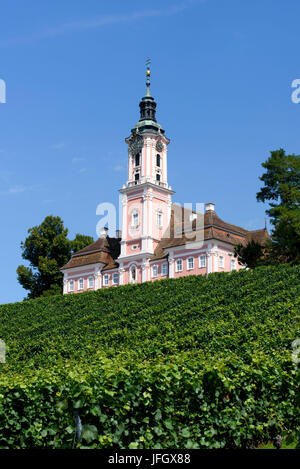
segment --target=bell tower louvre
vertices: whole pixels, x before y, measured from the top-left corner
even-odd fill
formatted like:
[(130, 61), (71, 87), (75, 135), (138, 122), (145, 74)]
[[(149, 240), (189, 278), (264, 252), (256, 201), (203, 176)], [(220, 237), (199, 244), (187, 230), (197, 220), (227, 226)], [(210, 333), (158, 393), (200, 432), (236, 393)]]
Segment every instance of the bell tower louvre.
[[(109, 237), (106, 229), (102, 230), (100, 237), (92, 244), (73, 254), (70, 260), (61, 270), (64, 276), (63, 293), (67, 294), (127, 284), (199, 274), (206, 274), (214, 272), (238, 270), (242, 268), (234, 257), (234, 246), (240, 243), (245, 245), (252, 240), (263, 244), (269, 236), (266, 229), (250, 230), (225, 222), (216, 215), (214, 203), (206, 204), (205, 215), (193, 212), (177, 205), (172, 204), (172, 196), (174, 192), (168, 183), (167, 172), (167, 154), (170, 141), (165, 135), (165, 131), (157, 121), (156, 114), (157, 105), (150, 91), (150, 68), (148, 63), (146, 74), (146, 93), (139, 103), (140, 113), (139, 120), (132, 129), (130, 136), (125, 139), (128, 151), (128, 168), (127, 181), (120, 190), (122, 202), (122, 232), (118, 231), (115, 238)], [(192, 231), (199, 234), (203, 241), (201, 245), (193, 240)], [(191, 223), (187, 231), (181, 222), (187, 218)]]

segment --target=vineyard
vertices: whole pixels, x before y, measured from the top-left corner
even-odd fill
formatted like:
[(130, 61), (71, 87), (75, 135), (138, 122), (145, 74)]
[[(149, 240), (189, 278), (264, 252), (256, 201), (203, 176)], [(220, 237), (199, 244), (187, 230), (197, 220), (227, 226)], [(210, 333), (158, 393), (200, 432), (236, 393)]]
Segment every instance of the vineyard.
[[(65, 296), (57, 296), (0, 306), (0, 337), (7, 345), (6, 364), (0, 364), (0, 448), (67, 448), (78, 447), (101, 448), (252, 448), (277, 436), (300, 431), (298, 395), (299, 376), (292, 360), (292, 342), (300, 336), (299, 314), (300, 308), (300, 267), (260, 267), (252, 271), (232, 272), (165, 280)], [(80, 444), (74, 440), (74, 411), (79, 415), (83, 426)]]

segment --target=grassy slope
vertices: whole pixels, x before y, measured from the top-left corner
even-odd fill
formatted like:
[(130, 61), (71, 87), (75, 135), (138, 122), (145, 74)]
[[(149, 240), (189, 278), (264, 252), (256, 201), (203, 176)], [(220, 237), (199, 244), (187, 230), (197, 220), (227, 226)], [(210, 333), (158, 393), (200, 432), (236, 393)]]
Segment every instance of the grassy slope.
[(234, 354), (247, 360), (255, 349), (270, 355), (271, 351), (290, 350), (291, 342), (300, 335), (296, 317), (300, 306), (300, 268), (282, 266), (278, 268), (264, 268), (227, 274), (211, 274), (208, 279), (201, 276), (196, 276), (116, 288), (76, 295), (53, 297), (0, 306), (0, 337), (5, 340), (8, 347), (6, 371), (20, 370), (23, 366), (43, 367), (59, 357), (84, 360), (92, 356), (95, 350), (103, 351), (109, 356), (133, 354), (140, 360), (159, 356), (166, 357), (186, 351), (202, 351), (206, 358)]

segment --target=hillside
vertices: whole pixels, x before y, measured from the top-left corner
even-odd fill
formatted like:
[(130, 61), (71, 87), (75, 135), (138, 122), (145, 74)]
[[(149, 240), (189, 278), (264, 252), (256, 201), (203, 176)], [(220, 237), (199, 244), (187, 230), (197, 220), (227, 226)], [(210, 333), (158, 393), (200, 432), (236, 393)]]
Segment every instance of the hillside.
[[(208, 277), (196, 276), (121, 287), (75, 295), (53, 297), (0, 306), (0, 337), (7, 343), (7, 364), (1, 365), (0, 392), (5, 398), (0, 407), (0, 447), (6, 447), (8, 439), (17, 447), (43, 446), (70, 447), (73, 438), (72, 407), (80, 409), (84, 425), (93, 426), (92, 437), (85, 440), (85, 444), (93, 447), (242, 447), (252, 442), (266, 441), (278, 432), (295, 430), (299, 416), (294, 401), (296, 393), (296, 371), (291, 359), (291, 342), (300, 336), (298, 317), (300, 308), (300, 267), (279, 266), (224, 274), (213, 274)], [(19, 433), (7, 426), (7, 416), (20, 413), (20, 398), (28, 411), (28, 421), (23, 417), (28, 436), (21, 441)], [(33, 421), (39, 422), (40, 427), (32, 429)]]

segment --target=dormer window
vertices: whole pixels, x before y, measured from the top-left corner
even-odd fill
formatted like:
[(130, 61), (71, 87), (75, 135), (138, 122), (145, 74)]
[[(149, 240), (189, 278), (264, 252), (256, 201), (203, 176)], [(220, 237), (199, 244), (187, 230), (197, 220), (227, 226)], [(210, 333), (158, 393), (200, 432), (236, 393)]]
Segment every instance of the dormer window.
[(161, 166), (161, 157), (158, 153), (156, 156), (156, 166), (159, 167)]

